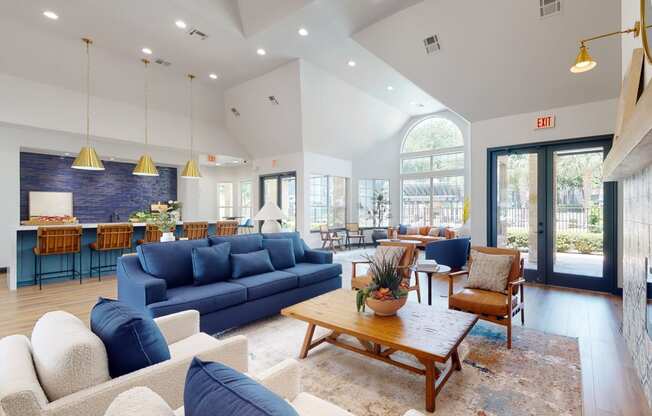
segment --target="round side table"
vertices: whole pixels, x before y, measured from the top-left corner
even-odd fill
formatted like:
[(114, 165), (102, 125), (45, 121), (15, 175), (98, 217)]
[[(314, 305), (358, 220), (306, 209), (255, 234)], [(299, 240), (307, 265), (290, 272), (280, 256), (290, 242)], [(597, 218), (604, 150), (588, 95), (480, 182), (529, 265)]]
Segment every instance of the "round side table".
[(426, 273), (428, 280), (428, 305), (432, 305), (432, 279), (434, 275), (448, 275), (451, 271), (451, 269), (448, 265), (438, 264), (437, 269), (434, 271), (430, 269), (420, 269), (417, 264), (410, 269), (415, 273), (416, 280), (418, 277), (418, 273)]

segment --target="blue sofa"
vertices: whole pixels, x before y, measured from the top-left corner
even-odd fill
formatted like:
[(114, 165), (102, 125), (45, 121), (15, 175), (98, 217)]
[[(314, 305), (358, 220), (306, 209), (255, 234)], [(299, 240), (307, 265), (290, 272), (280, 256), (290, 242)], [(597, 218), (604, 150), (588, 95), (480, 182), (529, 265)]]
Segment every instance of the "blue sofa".
[[(203, 332), (213, 334), (276, 314), (283, 308), (341, 287), (342, 266), (332, 262), (332, 253), (309, 249), (298, 233), (277, 233), (273, 234), (253, 234), (224, 237), (211, 237), (207, 239), (139, 245), (136, 255), (121, 256), (117, 262), (118, 299), (148, 313), (154, 318), (190, 309), (198, 310), (201, 316), (200, 325)], [(296, 263), (294, 267), (262, 274), (197, 286), (193, 279), (192, 251), (193, 247), (206, 247), (229, 241), (232, 255), (263, 250), (263, 239), (291, 239)]]

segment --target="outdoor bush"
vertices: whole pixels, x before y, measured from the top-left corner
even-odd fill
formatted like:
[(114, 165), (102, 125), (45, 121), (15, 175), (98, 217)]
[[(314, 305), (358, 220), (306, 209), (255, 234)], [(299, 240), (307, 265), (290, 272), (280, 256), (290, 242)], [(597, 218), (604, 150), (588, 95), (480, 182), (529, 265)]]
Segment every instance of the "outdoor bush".
[(571, 234), (567, 233), (557, 233), (556, 240), (556, 247), (557, 251), (563, 253), (568, 252), (571, 248), (573, 244), (573, 239)]
[(573, 245), (577, 251), (583, 254), (588, 254), (596, 252), (603, 252), (603, 237), (602, 233), (579, 233), (574, 235)]
[[(557, 251), (563, 253), (575, 250), (580, 253), (585, 254), (598, 253), (603, 251), (603, 233), (577, 232), (559, 232), (556, 237), (556, 247)], [(521, 229), (512, 229), (507, 232), (506, 240), (508, 248), (523, 250), (527, 250), (528, 246), (528, 234), (527, 230)]]

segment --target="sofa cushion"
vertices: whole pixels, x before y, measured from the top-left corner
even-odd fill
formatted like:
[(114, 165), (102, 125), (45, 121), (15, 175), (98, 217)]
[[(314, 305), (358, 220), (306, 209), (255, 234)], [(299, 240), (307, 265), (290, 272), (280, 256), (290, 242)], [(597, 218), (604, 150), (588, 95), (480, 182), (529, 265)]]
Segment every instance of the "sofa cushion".
[(274, 271), (272, 272), (231, 280), (230, 282), (240, 285), (246, 288), (247, 292), (247, 300), (250, 301), (293, 289), (298, 287), (298, 279), (297, 275), (281, 271)]
[(28, 391), (32, 393), (36, 401), (41, 407), (45, 407), (48, 401), (44, 391), (39, 382), (34, 365), (32, 357), (31, 346), (29, 339), (23, 335), (12, 335), (0, 339), (0, 400), (11, 394)]
[(178, 359), (191, 358), (197, 355), (201, 352), (211, 350), (217, 348), (223, 342), (208, 334), (203, 332), (198, 332), (188, 337), (169, 345), (171, 355), (172, 359)]
[(78, 318), (69, 313), (61, 311), (48, 312), (38, 320), (33, 329), (31, 338), (34, 363), (39, 380), (49, 400), (53, 401), (74, 393), (110, 380), (106, 348), (100, 338), (96, 335)]
[(166, 402), (156, 393), (146, 387), (135, 387), (118, 395), (113, 401), (106, 411), (104, 416), (174, 416), (174, 412)]
[(108, 355), (109, 369), (111, 377), (115, 378), (170, 359), (170, 352), (164, 336), (152, 318), (137, 310), (119, 301), (100, 298), (92, 310), (90, 319), (92, 331), (103, 341)]
[(207, 247), (209, 244), (207, 239), (201, 239), (197, 240), (185, 240), (161, 243), (142, 244), (137, 247), (138, 256), (143, 270), (149, 274), (165, 280), (167, 284), (168, 289), (181, 286), (194, 284), (193, 283), (192, 249), (196, 247)]
[(209, 238), (210, 244), (215, 245), (227, 242), (231, 243), (231, 254), (242, 254), (261, 250), (263, 237), (259, 234), (248, 234), (250, 235), (228, 236), (214, 236)]
[(230, 257), (232, 273), (232, 278), (236, 279), (240, 278), (274, 271), (274, 268), (267, 250), (260, 250), (258, 251), (241, 254), (232, 254)]
[[(220, 363), (203, 362), (195, 357), (187, 374), (184, 392), (184, 406), (186, 416), (213, 416), (217, 414), (245, 416), (299, 416), (296, 412), (285, 400), (254, 380), (241, 373)], [(216, 404), (219, 404), (219, 411), (216, 412)]]
[(293, 246), (293, 241), (290, 239), (263, 239), (263, 249), (266, 249), (269, 253), (273, 265), (276, 270), (286, 269), (292, 267), (296, 264)]
[(308, 393), (302, 392), (297, 395), (291, 403), (295, 410), (302, 416), (354, 416), (353, 414), (327, 401), (323, 400)]
[[(508, 296), (504, 294), (480, 289), (465, 289), (452, 295), (449, 299), (449, 307), (462, 310), (477, 314), (481, 314), (504, 317), (508, 314)], [(518, 298), (514, 297), (512, 300), (512, 305), (515, 309), (518, 303)]]
[(407, 226), (402, 224), (400, 224), (398, 234), (401, 235), (406, 235), (407, 233)]
[(262, 235), (266, 239), (290, 239), (292, 240), (295, 257), (295, 261), (298, 263), (304, 261), (305, 250), (304, 249), (304, 243), (300, 236), (299, 232), (282, 232), (280, 233), (269, 233)]
[(408, 226), (406, 231), (406, 235), (420, 235), (418, 226)]
[(153, 312), (154, 316), (161, 316), (192, 309), (199, 311), (201, 315), (206, 314), (232, 306), (246, 302), (247, 298), (246, 289), (241, 285), (237, 285), (226, 282), (219, 282), (200, 286), (185, 286), (172, 289), (167, 291), (168, 299), (165, 301), (159, 302), (148, 305), (149, 309)]
[(298, 276), (298, 287), (304, 287), (317, 283), (339, 276), (342, 272), (342, 268), (341, 264), (324, 264), (302, 263), (298, 263), (293, 267), (282, 270), (288, 273), (294, 274)]
[(193, 278), (195, 285), (202, 285), (227, 280), (231, 277), (230, 260), (230, 243), (227, 242), (207, 247), (196, 247), (192, 249)]

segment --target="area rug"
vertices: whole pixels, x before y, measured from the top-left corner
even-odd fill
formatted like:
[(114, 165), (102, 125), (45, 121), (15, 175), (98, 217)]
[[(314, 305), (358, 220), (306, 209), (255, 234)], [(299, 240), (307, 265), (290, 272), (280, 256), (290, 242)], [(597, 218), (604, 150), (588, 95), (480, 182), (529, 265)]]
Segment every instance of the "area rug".
[[(437, 398), (436, 414), (450, 416), (582, 415), (582, 408), (580, 356), (577, 339), (560, 336), (514, 326), (512, 350), (506, 350), (504, 328), (480, 321), (460, 347), (463, 370), (452, 375)], [(323, 344), (310, 351), (307, 359), (299, 360), (302, 370), (302, 387), (304, 391), (332, 402), (358, 416), (400, 416), (412, 407), (425, 413), (424, 377), (328, 344)], [(219, 335), (223, 338), (239, 334), (246, 335), (249, 341), (250, 373), (260, 372), (287, 358), (297, 358), (307, 324), (293, 319), (277, 316)], [(397, 354), (392, 357), (417, 365), (416, 360), (410, 356)]]

